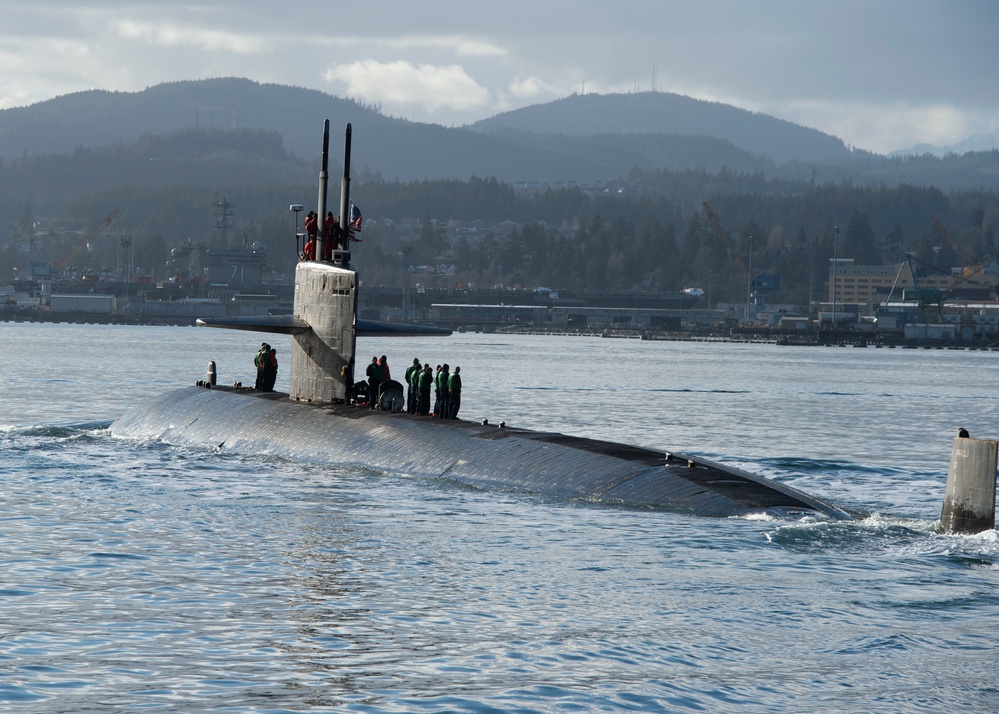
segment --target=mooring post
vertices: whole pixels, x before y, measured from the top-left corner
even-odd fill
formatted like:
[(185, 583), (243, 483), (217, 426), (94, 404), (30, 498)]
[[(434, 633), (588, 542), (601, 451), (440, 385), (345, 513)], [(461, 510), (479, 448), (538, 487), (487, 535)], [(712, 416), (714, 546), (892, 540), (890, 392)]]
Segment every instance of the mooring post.
[(999, 441), (971, 438), (963, 428), (954, 440), (944, 501), (940, 519), (941, 527), (945, 532), (972, 534), (995, 528), (995, 513), (997, 458), (999, 451)]

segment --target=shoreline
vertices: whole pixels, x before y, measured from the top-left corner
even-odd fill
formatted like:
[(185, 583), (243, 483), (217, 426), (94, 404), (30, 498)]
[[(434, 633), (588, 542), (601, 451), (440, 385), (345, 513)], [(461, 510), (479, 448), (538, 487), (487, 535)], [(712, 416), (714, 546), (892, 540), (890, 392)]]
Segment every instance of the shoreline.
[(633, 329), (586, 329), (568, 330), (564, 328), (550, 328), (534, 326), (512, 326), (491, 330), (497, 334), (509, 334), (597, 337), (608, 339), (636, 339), (646, 341), (675, 341), (773, 344), (779, 346), (795, 346), (921, 349), (944, 349), (978, 351), (999, 351), (999, 340), (984, 342), (953, 340), (907, 339), (899, 335), (844, 331), (797, 332), (744, 328), (734, 328), (728, 332), (705, 330), (656, 331)]
[[(908, 339), (898, 335), (847, 331), (791, 332), (772, 329), (735, 328), (728, 330), (681, 330), (665, 331), (613, 328), (568, 328), (537, 325), (511, 325), (483, 328), (477, 325), (450, 326), (456, 332), (575, 337), (596, 337), (604, 339), (632, 339), (647, 341), (742, 343), (771, 344), (778, 346), (797, 346), (905, 349), (944, 349), (970, 351), (999, 351), (999, 339), (987, 342), (954, 340)], [(40, 323), (94, 325), (196, 327), (196, 320), (185, 316), (143, 316), (78, 314), (26, 315), (0, 314), (0, 323)]]

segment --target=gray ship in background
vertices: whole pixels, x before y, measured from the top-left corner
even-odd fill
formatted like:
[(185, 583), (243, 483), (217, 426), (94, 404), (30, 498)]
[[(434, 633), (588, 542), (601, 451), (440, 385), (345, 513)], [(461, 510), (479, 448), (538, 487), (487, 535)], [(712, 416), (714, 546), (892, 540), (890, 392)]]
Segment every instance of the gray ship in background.
[[(292, 314), (199, 320), (199, 325), (293, 335), (289, 394), (203, 385), (178, 388), (133, 409), (113, 423), (110, 430), (117, 437), (159, 440), (171, 444), (266, 454), (313, 464), (357, 464), (381, 471), (428, 478), (442, 478), (477, 488), (533, 494), (620, 506), (669, 509), (700, 516), (728, 517), (763, 513), (782, 518), (851, 519), (847, 512), (792, 488), (735, 468), (692, 456), (579, 437), (520, 429), (508, 425), (433, 419), (398, 410), (401, 394), (383, 393), (378, 409), (363, 408), (354, 402), (356, 336), (449, 335), (449, 329), (359, 318), (358, 273), (346, 248), (333, 248), (320, 220), (318, 255), (329, 258), (299, 262), (296, 271)], [(340, 233), (347, 234), (350, 211), (349, 185), (351, 127), (347, 124), (340, 201)], [(329, 121), (325, 126), (317, 214), (326, 215)]]

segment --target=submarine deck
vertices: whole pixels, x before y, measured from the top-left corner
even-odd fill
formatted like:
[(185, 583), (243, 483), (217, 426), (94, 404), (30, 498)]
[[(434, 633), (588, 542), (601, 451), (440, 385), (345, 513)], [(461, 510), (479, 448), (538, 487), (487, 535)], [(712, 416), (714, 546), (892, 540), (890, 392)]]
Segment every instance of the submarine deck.
[(391, 413), (347, 405), (313, 405), (290, 400), (287, 395), (226, 388), (185, 387), (168, 393), (127, 413), (110, 427), (115, 436), (156, 439), (171, 443), (271, 454), (308, 463), (353, 464), (406, 475), (447, 479), (477, 488), (530, 493), (623, 506), (670, 509), (702, 516), (723, 517), (765, 512), (778, 517), (814, 516), (849, 520), (849, 514), (793, 488), (747, 472), (698, 457), (581, 437), (459, 420), (441, 420), (404, 413)]

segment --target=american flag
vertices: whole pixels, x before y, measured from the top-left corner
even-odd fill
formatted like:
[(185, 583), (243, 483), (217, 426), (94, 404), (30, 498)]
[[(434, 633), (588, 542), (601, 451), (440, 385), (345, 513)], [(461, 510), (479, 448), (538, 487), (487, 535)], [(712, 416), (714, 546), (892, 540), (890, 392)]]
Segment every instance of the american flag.
[(361, 239), (357, 238), (355, 234), (361, 232), (362, 228), (362, 217), (360, 209), (355, 205), (351, 205), (350, 220), (348, 227), (348, 236), (351, 241), (357, 242), (361, 242)]

